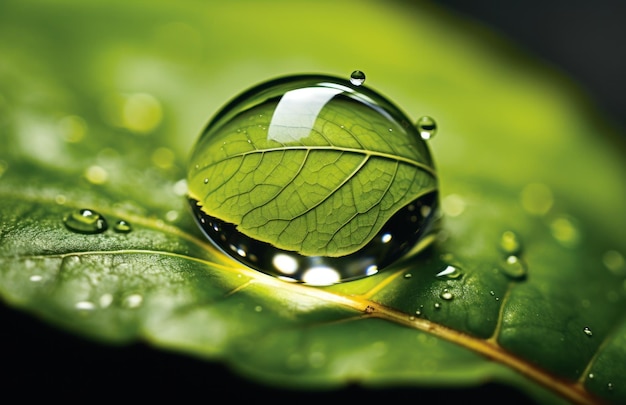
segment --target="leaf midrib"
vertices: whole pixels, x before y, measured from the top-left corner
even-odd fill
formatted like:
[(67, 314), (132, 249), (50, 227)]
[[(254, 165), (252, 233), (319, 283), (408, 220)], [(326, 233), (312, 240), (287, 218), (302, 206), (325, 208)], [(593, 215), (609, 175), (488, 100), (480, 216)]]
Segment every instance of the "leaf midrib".
[(437, 177), (436, 170), (432, 167), (412, 159), (398, 155), (393, 155), (389, 153), (358, 149), (354, 148), (321, 145), (315, 146), (297, 145), (299, 146), (284, 146), (272, 148), (259, 149), (233, 154), (221, 159), (214, 161), (207, 165), (203, 166), (198, 169), (199, 172), (234, 158), (238, 158), (257, 153), (283, 152), (287, 150), (319, 151), (326, 150), (364, 155), (368, 159), (372, 156), (404, 163), (411, 165), (426, 172), (436, 179)]

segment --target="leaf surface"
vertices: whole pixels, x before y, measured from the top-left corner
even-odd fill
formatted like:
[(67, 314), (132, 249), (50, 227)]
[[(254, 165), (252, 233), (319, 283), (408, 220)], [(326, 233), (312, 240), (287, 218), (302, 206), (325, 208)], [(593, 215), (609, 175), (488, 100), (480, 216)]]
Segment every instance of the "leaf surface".
[[(253, 4), (180, 2), (156, 6), (147, 2), (58, 3), (6, 1), (0, 8), (0, 41), (0, 112), (0, 295), (6, 303), (63, 330), (107, 344), (128, 344), (140, 340), (158, 348), (227, 364), (246, 378), (273, 386), (317, 390), (357, 382), (366, 386), (469, 386), (495, 381), (519, 388), (541, 403), (622, 403), (626, 401), (625, 245), (626, 172), (621, 148), (609, 124), (601, 124), (567, 81), (518, 57), (502, 57), (506, 45), (466, 36), (467, 24), (433, 10), (410, 16), (399, 9), (341, 2), (328, 9), (307, 8), (307, 20), (324, 17), (328, 24), (305, 28), (298, 9), (279, 2), (264, 7), (281, 25), (258, 24)], [(444, 221), (438, 242), (415, 258), (366, 279), (323, 288), (290, 284), (245, 268), (213, 249), (193, 221), (187, 207), (185, 178), (188, 152), (208, 117), (241, 88), (283, 73), (352, 71), (355, 63), (368, 74), (368, 82), (407, 109), (436, 117), (440, 133), (430, 142), (439, 177)], [(67, 214), (83, 207), (100, 212), (110, 224), (105, 232), (89, 235), (73, 232), (63, 223)], [(328, 25), (358, 30), (361, 41), (326, 30)], [(361, 30), (364, 20), (388, 27), (384, 42), (374, 30)], [(130, 233), (115, 232), (116, 220), (125, 220), (133, 227)], [(261, 31), (268, 37), (263, 46), (252, 40)], [(284, 32), (301, 32), (303, 37), (286, 36)]]

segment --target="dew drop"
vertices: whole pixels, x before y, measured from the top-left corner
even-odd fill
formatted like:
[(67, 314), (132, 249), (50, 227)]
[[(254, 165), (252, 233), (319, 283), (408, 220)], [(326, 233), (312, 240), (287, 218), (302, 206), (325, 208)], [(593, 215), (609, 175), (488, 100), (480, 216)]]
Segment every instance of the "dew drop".
[(127, 233), (131, 232), (132, 228), (131, 224), (128, 222), (124, 220), (117, 220), (113, 227), (113, 230), (118, 233)]
[(438, 302), (436, 303), (434, 303), (434, 307), (437, 311), (438, 310), (441, 308), (441, 304)]
[(406, 273), (405, 275), (404, 273), (404, 278), (406, 279), (410, 279), (412, 276), (412, 274), (410, 273)]
[(108, 226), (104, 217), (95, 211), (88, 209), (80, 209), (72, 212), (64, 218), (64, 225), (70, 230), (78, 233), (87, 234), (97, 234), (106, 231)]
[(423, 116), (417, 120), (416, 127), (422, 139), (427, 140), (432, 139), (436, 135), (437, 131), (437, 125), (435, 120), (429, 116)]
[(448, 301), (453, 299), (454, 297), (453, 293), (448, 290), (449, 289), (445, 289), (440, 293), (440, 297), (443, 299)]
[(501, 268), (502, 272), (508, 277), (515, 280), (520, 280), (526, 277), (527, 273), (527, 268), (525, 264), (517, 255), (511, 255), (506, 258)]
[(351, 73), (350, 77), (350, 81), (353, 85), (357, 86), (361, 86), (365, 81), (366, 78), (365, 73), (359, 70), (356, 70)]
[[(355, 280), (375, 274), (401, 259), (415, 253), (433, 241), (440, 214), (437, 178), (428, 146), (409, 119), (391, 101), (363, 85), (364, 73), (356, 70), (350, 77), (351, 84), (345, 78), (319, 75), (294, 76), (263, 83), (249, 89), (224, 106), (207, 125), (194, 146), (190, 158), (187, 175), (188, 199), (197, 223), (207, 237), (218, 249), (247, 266), (280, 279), (320, 286)], [(254, 157), (246, 152), (267, 148), (294, 156), (318, 142), (327, 142), (365, 145), (368, 137), (375, 134), (353, 134), (346, 139), (345, 131), (359, 127), (392, 129), (394, 138), (427, 169), (426, 183), (411, 184), (411, 194), (402, 199), (402, 207), (376, 224), (376, 232), (364, 232), (362, 225), (367, 216), (367, 209), (354, 211), (353, 207), (323, 196), (340, 175), (333, 168), (337, 158), (324, 154), (303, 161), (303, 167), (298, 167), (288, 158), (280, 159), (279, 167), (266, 158), (255, 164)], [(246, 165), (226, 168), (223, 157), (242, 153), (246, 154)], [(337, 134), (320, 137), (320, 122), (332, 122)], [(379, 190), (377, 178), (368, 181), (368, 188)], [(364, 201), (358, 206), (368, 207), (373, 202), (364, 196)], [(241, 187), (222, 187), (232, 182), (239, 182)], [(328, 215), (337, 216), (337, 221), (326, 221)], [(314, 173), (315, 176), (300, 177), (300, 173)], [(266, 199), (270, 195), (275, 195), (271, 202)], [(332, 188), (341, 187), (341, 181)], [(338, 195), (345, 191), (337, 189)]]
[(583, 330), (584, 334), (590, 337), (593, 335), (593, 334), (590, 328), (588, 327), (584, 327)]

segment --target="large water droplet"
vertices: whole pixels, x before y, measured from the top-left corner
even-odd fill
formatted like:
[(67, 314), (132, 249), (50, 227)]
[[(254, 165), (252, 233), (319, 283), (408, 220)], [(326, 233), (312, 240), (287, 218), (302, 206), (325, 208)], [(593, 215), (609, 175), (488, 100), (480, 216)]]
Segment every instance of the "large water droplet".
[[(365, 87), (346, 83), (345, 79), (326, 76), (294, 76), (263, 83), (239, 95), (215, 115), (195, 144), (188, 167), (187, 183), (190, 203), (197, 222), (214, 245), (237, 260), (257, 270), (286, 280), (314, 285), (327, 285), (369, 276), (380, 272), (400, 259), (421, 249), (436, 229), (439, 216), (438, 186), (428, 146), (406, 116), (385, 97)], [(394, 189), (401, 177), (382, 167), (388, 160), (379, 156), (400, 156), (416, 163), (401, 164), (401, 171), (420, 170), (419, 181), (402, 184), (403, 208), (384, 214), (382, 207), (389, 202), (383, 190)], [(359, 193), (356, 199), (352, 193), (344, 199), (345, 185)], [(389, 137), (389, 128), (397, 142), (378, 142)], [(338, 161), (357, 165), (348, 171)], [(376, 171), (376, 175), (361, 174)], [(372, 209), (381, 215), (371, 215)]]
[(424, 116), (419, 118), (416, 124), (417, 129), (422, 139), (427, 140), (432, 139), (436, 135), (437, 131), (437, 126), (436, 122), (432, 117), (428, 116)]
[(505, 260), (501, 267), (501, 269), (506, 276), (512, 279), (516, 280), (520, 280), (525, 278), (527, 274), (527, 269), (526, 265), (518, 256), (514, 255), (509, 255)]
[(97, 234), (105, 231), (108, 227), (107, 222), (103, 216), (95, 211), (88, 209), (81, 209), (73, 211), (64, 218), (64, 223), (67, 228), (74, 232), (86, 234)]
[(356, 70), (351, 73), (350, 77), (350, 81), (353, 85), (357, 86), (361, 86), (365, 81), (366, 77), (364, 72), (357, 70)]

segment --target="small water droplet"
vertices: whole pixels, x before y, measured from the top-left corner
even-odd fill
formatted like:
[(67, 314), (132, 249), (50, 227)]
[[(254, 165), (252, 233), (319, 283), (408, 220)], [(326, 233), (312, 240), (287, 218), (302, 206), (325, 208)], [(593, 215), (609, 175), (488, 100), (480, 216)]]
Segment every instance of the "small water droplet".
[(583, 331), (587, 336), (591, 337), (593, 334), (590, 328), (589, 327), (585, 327), (584, 326)]
[(404, 273), (404, 278), (407, 279), (411, 278), (412, 276), (412, 274), (410, 273), (406, 273), (405, 275)]
[(447, 265), (443, 270), (436, 274), (437, 277), (445, 277), (451, 279), (455, 279), (459, 278), (462, 274), (462, 272), (460, 268), (456, 266), (452, 265)]
[(104, 217), (95, 211), (88, 209), (80, 209), (72, 212), (64, 218), (64, 223), (69, 230), (79, 233), (88, 234), (95, 234), (103, 232), (107, 229), (108, 225)]
[(353, 85), (357, 86), (361, 86), (365, 81), (366, 78), (365, 73), (359, 70), (356, 70), (351, 73), (350, 77), (350, 81)]
[(204, 178), (203, 182), (204, 184), (208, 184), (209, 180), (208, 178)]
[(440, 297), (445, 300), (452, 300), (454, 297), (453, 293), (448, 290), (449, 289), (445, 289), (440, 293)]
[(254, 309), (255, 311), (256, 312), (262, 312), (263, 308), (262, 306), (258, 305), (257, 306), (256, 305)]
[(29, 280), (33, 282), (38, 282), (42, 280), (42, 276), (40, 275), (34, 275), (30, 276)]
[(124, 220), (118, 220), (115, 224), (113, 228), (115, 232), (120, 233), (129, 233), (132, 229), (132, 227), (130, 223)]
[(614, 387), (613, 384), (614, 383), (609, 382), (607, 385), (607, 389), (610, 391), (612, 391)]
[(516, 255), (520, 253), (521, 249), (521, 242), (518, 235), (514, 232), (509, 230), (504, 232), (501, 236), (500, 244), (500, 248), (506, 253), (512, 255)]
[(525, 264), (517, 255), (511, 255), (506, 258), (501, 268), (502, 272), (508, 277), (515, 280), (520, 280), (526, 277), (527, 273), (527, 269)]
[(441, 308), (441, 304), (438, 302), (434, 304), (434, 308), (438, 310)]
[(437, 131), (437, 125), (435, 120), (429, 116), (424, 116), (419, 118), (416, 124), (417, 129), (422, 139), (427, 140), (432, 139), (436, 135)]
[(589, 379), (594, 379), (595, 377), (596, 376), (592, 373), (589, 373), (588, 376)]

